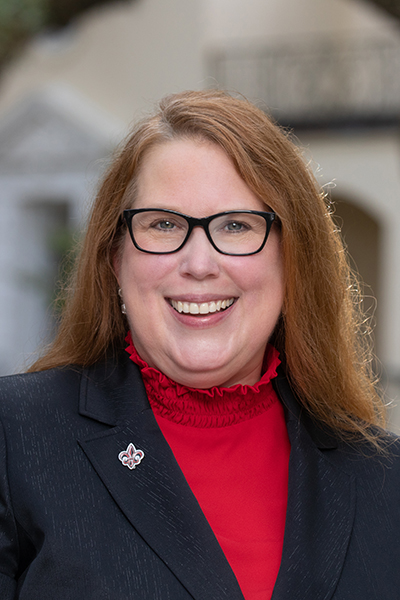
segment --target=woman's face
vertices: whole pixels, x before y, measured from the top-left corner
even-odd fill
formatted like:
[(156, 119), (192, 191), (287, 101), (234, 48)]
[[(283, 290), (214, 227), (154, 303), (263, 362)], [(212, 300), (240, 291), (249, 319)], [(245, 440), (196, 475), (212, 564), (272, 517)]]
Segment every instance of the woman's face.
[[(135, 346), (142, 359), (177, 382), (191, 387), (208, 388), (215, 385), (230, 386), (239, 383), (252, 385), (259, 380), (266, 344), (273, 331), (281, 311), (283, 299), (283, 273), (279, 231), (273, 226), (264, 249), (257, 254), (248, 256), (231, 256), (218, 253), (211, 245), (202, 229), (195, 228), (185, 246), (177, 253), (161, 255), (146, 254), (136, 249), (127, 233), (123, 242), (122, 251), (115, 265)], [(207, 141), (175, 140), (153, 147), (144, 159), (138, 179), (138, 189), (134, 207), (170, 209), (198, 218), (229, 210), (267, 210), (238, 174), (231, 160), (220, 147)], [(180, 302), (199, 304), (215, 302), (234, 299), (233, 304), (224, 310), (196, 315), (180, 313), (171, 305)]]

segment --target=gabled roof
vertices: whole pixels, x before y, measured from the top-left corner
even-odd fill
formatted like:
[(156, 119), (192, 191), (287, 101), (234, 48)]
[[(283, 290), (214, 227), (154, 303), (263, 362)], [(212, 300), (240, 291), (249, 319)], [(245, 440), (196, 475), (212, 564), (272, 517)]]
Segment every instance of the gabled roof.
[(106, 158), (121, 136), (123, 124), (117, 123), (71, 89), (61, 86), (44, 88), (34, 95), (24, 99), (0, 119), (0, 174), (6, 175), (80, 172), (95, 169), (97, 160)]

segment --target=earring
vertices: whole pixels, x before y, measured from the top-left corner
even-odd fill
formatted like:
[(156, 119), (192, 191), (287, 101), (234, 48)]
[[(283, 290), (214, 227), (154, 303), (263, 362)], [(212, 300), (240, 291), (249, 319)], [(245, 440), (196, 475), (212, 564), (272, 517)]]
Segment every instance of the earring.
[(127, 314), (126, 307), (125, 303), (123, 302), (122, 295), (122, 290), (120, 287), (118, 290), (118, 294), (121, 300), (121, 313), (125, 315)]

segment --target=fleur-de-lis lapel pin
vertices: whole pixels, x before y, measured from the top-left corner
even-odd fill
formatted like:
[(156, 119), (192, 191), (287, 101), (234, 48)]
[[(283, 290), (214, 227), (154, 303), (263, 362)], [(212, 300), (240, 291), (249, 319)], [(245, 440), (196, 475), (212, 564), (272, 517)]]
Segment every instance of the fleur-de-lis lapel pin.
[(122, 464), (132, 470), (141, 462), (144, 457), (144, 452), (141, 450), (136, 448), (133, 443), (130, 443), (125, 451), (121, 451), (118, 456), (118, 457)]

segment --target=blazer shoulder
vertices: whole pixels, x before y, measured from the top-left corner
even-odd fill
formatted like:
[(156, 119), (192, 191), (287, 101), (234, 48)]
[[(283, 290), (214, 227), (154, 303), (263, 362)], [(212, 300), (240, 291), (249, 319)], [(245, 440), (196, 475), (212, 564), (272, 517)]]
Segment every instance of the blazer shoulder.
[(86, 368), (74, 364), (49, 370), (10, 376), (0, 378), (0, 418), (27, 422), (31, 419), (36, 422), (47, 417), (50, 421), (58, 418), (62, 420), (73, 414), (109, 425), (115, 425), (119, 422), (124, 422), (149, 407), (144, 387), (138, 367), (124, 354), (115, 358), (107, 358)]
[(20, 374), (0, 377), (0, 416), (6, 417), (17, 413), (36, 414), (41, 406), (50, 406), (54, 407), (67, 401), (78, 397), (83, 372), (82, 368), (73, 366), (62, 367), (44, 371)]
[(360, 435), (349, 436), (343, 435), (316, 420), (301, 404), (292, 389), (283, 369), (278, 368), (278, 377), (272, 382), (285, 408), (288, 428), (292, 443), (301, 438), (310, 451), (318, 451), (318, 456), (357, 481), (361, 488), (378, 495), (385, 494), (400, 504), (400, 437), (388, 431), (373, 429), (372, 433), (376, 436), (381, 446), (380, 450)]

